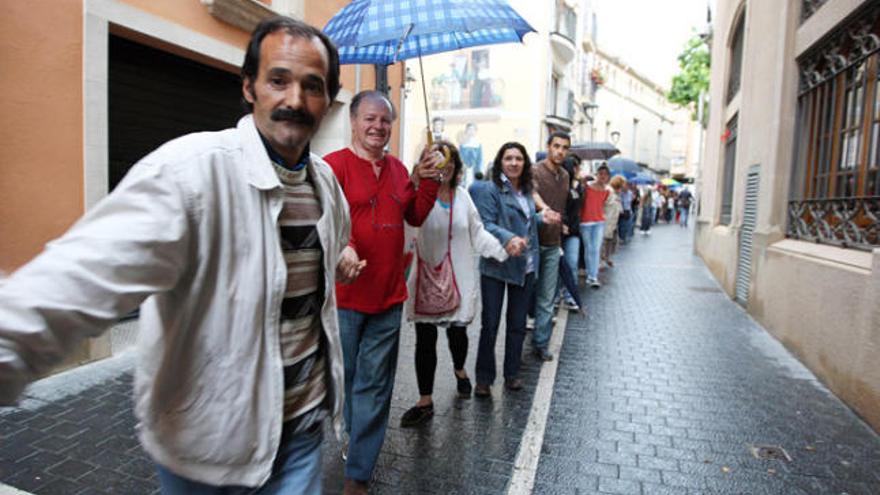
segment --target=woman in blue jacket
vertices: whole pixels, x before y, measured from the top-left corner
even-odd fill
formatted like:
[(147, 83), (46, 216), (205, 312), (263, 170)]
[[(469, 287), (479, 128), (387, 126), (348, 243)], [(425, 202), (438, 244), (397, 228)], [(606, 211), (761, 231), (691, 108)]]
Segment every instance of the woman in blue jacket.
[(524, 145), (510, 141), (501, 147), (495, 157), (489, 181), (477, 181), (470, 187), (470, 193), (483, 221), (485, 229), (498, 239), (510, 256), (505, 262), (483, 257), (480, 261), (482, 309), (481, 321), (482, 325), (477, 356), (475, 397), (491, 397), (490, 387), (496, 376), (495, 344), (506, 290), (508, 299), (506, 321), (505, 353), (503, 369), (505, 389), (520, 390), (523, 383), (518, 376), (529, 300), (538, 272), (539, 262), (537, 228), (541, 219), (531, 195), (532, 189), (531, 161)]

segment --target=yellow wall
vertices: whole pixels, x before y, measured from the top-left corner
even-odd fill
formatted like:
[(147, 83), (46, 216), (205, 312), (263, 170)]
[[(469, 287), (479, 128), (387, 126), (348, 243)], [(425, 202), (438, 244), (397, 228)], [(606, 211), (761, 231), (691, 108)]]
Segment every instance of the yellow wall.
[(147, 13), (152, 14), (221, 41), (232, 44), (244, 49), (251, 35), (238, 28), (214, 18), (208, 11), (206, 7), (196, 0), (119, 0)]
[(64, 232), (83, 212), (82, 45), (82, 2), (45, 0), (34, 0), (25, 2), (1, 2), (0, 8), (0, 92), (3, 96), (3, 110), (0, 114), (0, 245), (0, 271), (10, 272), (37, 254), (46, 242)]
[[(25, 2), (0, 2), (0, 92), (3, 96), (4, 110), (0, 116), (0, 232), (0, 272), (9, 273), (37, 255), (48, 241), (61, 235), (84, 212), (83, 131), (83, 1), (32, 0)], [(224, 42), (245, 49), (250, 34), (214, 18), (198, 0), (118, 0), (135, 8)], [(332, 15), (348, 3), (344, 0), (327, 1), (307, 0), (305, 8), (305, 21), (322, 28)], [(112, 28), (118, 34), (191, 58), (201, 58), (178, 48), (128, 31)], [(389, 69), (392, 98), (399, 108), (402, 63)], [(355, 84), (354, 66), (343, 66), (342, 85), (353, 93)], [(374, 88), (373, 66), (362, 66), (361, 88)], [(392, 151), (398, 154), (398, 139), (392, 139)], [(238, 69), (215, 63), (232, 72)], [(400, 132), (396, 123), (394, 133)]]

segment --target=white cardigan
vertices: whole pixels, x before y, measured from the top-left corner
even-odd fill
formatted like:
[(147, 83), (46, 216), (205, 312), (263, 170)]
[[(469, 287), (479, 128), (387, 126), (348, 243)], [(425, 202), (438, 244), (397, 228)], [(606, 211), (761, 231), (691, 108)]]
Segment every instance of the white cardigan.
[[(453, 315), (438, 316), (423, 316), (414, 314), (414, 301), (416, 289), (417, 269), (417, 260), (413, 259), (407, 282), (409, 297), (405, 303), (404, 308), (408, 321), (432, 323), (446, 323), (453, 322), (467, 325), (475, 318), (475, 311), (480, 295), (478, 264), (479, 257), (490, 257), (503, 262), (509, 256), (497, 239), (484, 229), (480, 216), (467, 191), (460, 186), (455, 189), (454, 197), (452, 226), (451, 257), (454, 272), (461, 298), (461, 303), (458, 309)], [(449, 210), (443, 207), (437, 202), (420, 228), (416, 229), (408, 226), (408, 247), (416, 245), (420, 257), (431, 266), (436, 266), (446, 254), (449, 223)]]

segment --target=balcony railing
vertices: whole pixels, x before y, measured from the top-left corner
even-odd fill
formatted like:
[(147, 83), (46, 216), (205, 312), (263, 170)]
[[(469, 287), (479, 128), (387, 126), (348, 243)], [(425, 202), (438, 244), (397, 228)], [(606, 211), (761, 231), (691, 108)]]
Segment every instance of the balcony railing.
[(788, 207), (788, 225), (786, 235), (791, 238), (869, 251), (880, 246), (880, 196), (869, 197), (790, 201)]

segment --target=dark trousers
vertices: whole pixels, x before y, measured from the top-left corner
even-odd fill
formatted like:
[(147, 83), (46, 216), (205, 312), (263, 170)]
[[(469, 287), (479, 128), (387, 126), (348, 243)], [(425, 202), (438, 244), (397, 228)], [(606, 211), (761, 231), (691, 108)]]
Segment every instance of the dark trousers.
[(505, 293), (507, 292), (507, 303), (505, 349), (503, 372), (505, 379), (512, 379), (517, 377), (519, 371), (525, 330), (526, 317), (535, 281), (534, 272), (526, 276), (524, 286), (509, 284), (497, 279), (481, 275), (481, 290), (482, 302), (481, 329), (476, 366), (476, 383), (483, 385), (491, 385), (496, 377), (496, 364), (495, 347)]
[[(432, 395), (437, 361), (436, 343), (438, 334), (436, 325), (428, 323), (415, 323), (416, 336), (415, 367), (420, 395)], [(468, 339), (465, 326), (450, 325), (446, 330), (449, 349), (453, 359), (454, 370), (463, 370), (468, 350)]]

